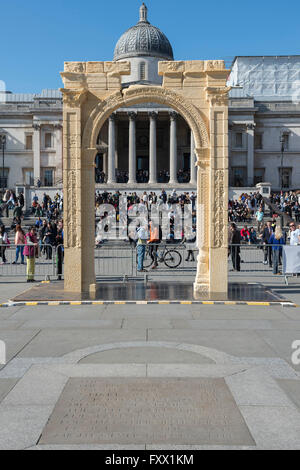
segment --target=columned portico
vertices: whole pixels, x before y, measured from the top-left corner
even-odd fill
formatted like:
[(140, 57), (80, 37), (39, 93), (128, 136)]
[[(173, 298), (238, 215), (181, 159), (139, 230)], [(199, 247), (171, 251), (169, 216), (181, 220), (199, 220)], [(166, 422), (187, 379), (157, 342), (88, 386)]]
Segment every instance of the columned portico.
[(109, 118), (108, 144), (108, 176), (107, 183), (109, 184), (114, 183), (116, 182), (115, 169), (115, 152), (116, 148), (115, 127), (115, 122), (116, 118), (114, 114), (112, 114)]
[(136, 122), (137, 114), (133, 112), (129, 112), (131, 113), (128, 113), (129, 117), (129, 176), (128, 183), (133, 184), (137, 183), (136, 182)]
[(172, 184), (177, 184), (177, 113), (175, 112), (171, 112), (170, 115), (170, 179), (169, 183)]
[(149, 158), (150, 158), (149, 165), (149, 183), (152, 184), (156, 184), (157, 182), (157, 133), (156, 124), (158, 115), (159, 114), (155, 112), (151, 112), (150, 114), (149, 112), (150, 120), (150, 131)]

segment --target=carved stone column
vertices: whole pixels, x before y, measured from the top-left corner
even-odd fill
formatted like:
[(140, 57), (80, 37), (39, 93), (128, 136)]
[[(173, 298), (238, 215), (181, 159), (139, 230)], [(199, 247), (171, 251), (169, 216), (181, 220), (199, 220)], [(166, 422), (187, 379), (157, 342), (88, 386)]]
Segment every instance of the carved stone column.
[(107, 182), (108, 184), (112, 184), (116, 182), (116, 171), (115, 159), (116, 157), (115, 152), (116, 148), (115, 123), (116, 117), (113, 113), (109, 118), (108, 145), (109, 145), (108, 150), (108, 178)]
[(40, 157), (41, 149), (41, 125), (34, 123), (33, 126), (34, 131), (33, 134), (33, 159), (34, 175), (34, 179), (35, 183), (39, 180), (41, 179), (41, 155)]
[(194, 291), (195, 297), (203, 298), (209, 295), (210, 286), (209, 285), (209, 231), (210, 195), (209, 189), (210, 185), (210, 154), (209, 149), (195, 149), (197, 160), (198, 173), (197, 174), (197, 245), (199, 250), (196, 279), (194, 286)]
[(149, 183), (152, 184), (156, 184), (157, 182), (157, 138), (156, 123), (158, 115), (159, 114), (155, 112), (151, 112), (150, 114), (149, 112), (150, 120), (150, 129), (149, 133), (150, 137), (149, 152)]
[(86, 96), (84, 91), (72, 91), (63, 89), (64, 98), (63, 117), (63, 176), (64, 198), (64, 234), (65, 274), (64, 287), (67, 292), (88, 292), (95, 288), (94, 245), (94, 223), (91, 223), (91, 214), (94, 214), (95, 183), (94, 172), (94, 161), (97, 153), (97, 149), (83, 149), (81, 141), (81, 124), (82, 115), (81, 108)]
[(194, 135), (193, 137), (193, 133), (191, 130), (191, 139), (190, 158), (190, 183), (196, 185), (197, 183), (197, 172), (198, 166), (196, 166), (195, 144)]
[(211, 87), (207, 89), (207, 97), (210, 107), (211, 160), (210, 173), (210, 219), (209, 223), (210, 227), (209, 246), (209, 276), (210, 292), (214, 293), (217, 297), (220, 295), (224, 298), (226, 298), (228, 286), (228, 199), (228, 92), (228, 88)]
[(175, 112), (171, 112), (170, 115), (170, 178), (169, 183), (172, 184), (177, 184), (177, 129), (177, 113)]
[(129, 178), (128, 183), (133, 184), (137, 183), (136, 182), (136, 123), (137, 113), (133, 112), (129, 112), (131, 113), (128, 113), (129, 117), (129, 165), (128, 163), (129, 169)]

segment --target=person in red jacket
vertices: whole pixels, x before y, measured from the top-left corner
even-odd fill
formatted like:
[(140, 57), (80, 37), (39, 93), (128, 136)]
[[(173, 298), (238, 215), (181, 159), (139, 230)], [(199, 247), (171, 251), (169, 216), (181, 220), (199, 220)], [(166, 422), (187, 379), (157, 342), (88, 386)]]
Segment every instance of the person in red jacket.
[(247, 226), (245, 225), (243, 229), (241, 230), (240, 234), (243, 241), (249, 242), (250, 240), (250, 233)]

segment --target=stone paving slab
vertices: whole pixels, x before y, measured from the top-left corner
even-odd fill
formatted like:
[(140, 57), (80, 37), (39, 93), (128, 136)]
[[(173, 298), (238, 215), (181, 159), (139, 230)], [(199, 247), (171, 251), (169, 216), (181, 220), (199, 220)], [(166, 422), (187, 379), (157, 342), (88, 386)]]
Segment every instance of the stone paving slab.
[(37, 319), (33, 320), (29, 320), (22, 322), (19, 326), (23, 329), (30, 329), (34, 328), (47, 329), (73, 329), (77, 328), (84, 329), (89, 328), (94, 329), (120, 329), (122, 325), (122, 320), (96, 320), (70, 319), (66, 320), (50, 319), (45, 320), (43, 319)]
[(223, 379), (70, 379), (67, 384), (41, 437), (39, 444), (129, 444), (133, 442), (137, 444), (149, 443), (172, 444), (180, 443), (201, 444), (250, 445), (254, 442)]
[(300, 414), (295, 407), (261, 406), (255, 406), (241, 406), (240, 409), (249, 427), (251, 433), (255, 436), (255, 440), (258, 446), (264, 448), (270, 448), (274, 447), (278, 450), (283, 449), (294, 449), (300, 446)]
[(53, 409), (53, 406), (6, 406), (0, 405), (0, 427), (1, 431), (0, 436), (0, 450), (22, 450), (35, 445), (39, 439), (41, 431), (44, 427)]
[(2, 379), (4, 378), (0, 379), (0, 404), (2, 401), (9, 392), (11, 391), (18, 381), (18, 379)]
[(63, 355), (78, 349), (109, 342), (128, 341), (138, 341), (146, 339), (146, 330), (127, 330), (113, 329), (78, 328), (76, 329), (43, 329), (35, 339), (31, 341), (29, 345), (20, 353), (19, 357), (55, 357)]
[(299, 380), (288, 380), (278, 379), (277, 381), (280, 387), (287, 395), (298, 408), (299, 412), (300, 410), (300, 378), (299, 376)]
[(0, 324), (0, 339), (6, 343), (6, 358), (7, 362), (8, 362), (21, 351), (35, 338), (37, 337), (40, 331), (39, 329), (31, 329), (27, 330), (15, 329), (2, 329)]
[(236, 330), (235, 334), (233, 335), (230, 330), (197, 330), (185, 329), (161, 330), (149, 329), (148, 338), (151, 341), (158, 341), (162, 340), (167, 341), (176, 341), (202, 345), (208, 347), (219, 349), (229, 354), (237, 356), (249, 356), (253, 357), (257, 356), (264, 357), (274, 357), (274, 350), (258, 335), (256, 331), (244, 330)]

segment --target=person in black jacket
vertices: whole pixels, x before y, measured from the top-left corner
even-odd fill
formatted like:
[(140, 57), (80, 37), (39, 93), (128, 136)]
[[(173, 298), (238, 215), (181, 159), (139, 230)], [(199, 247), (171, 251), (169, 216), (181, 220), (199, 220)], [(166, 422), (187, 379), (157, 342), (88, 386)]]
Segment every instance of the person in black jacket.
[(230, 250), (233, 268), (234, 270), (239, 271), (240, 271), (240, 265), (241, 261), (240, 256), (240, 251), (241, 237), (240, 232), (237, 228), (235, 223), (231, 223), (230, 226), (230, 235), (229, 240), (231, 247), (230, 245)]
[(262, 235), (262, 239), (264, 246), (265, 244), (264, 251), (264, 259), (263, 264), (268, 264), (269, 261), (269, 266), (272, 267), (272, 246), (268, 246), (270, 243), (270, 239), (273, 233), (272, 222), (268, 221), (266, 226), (263, 231)]

